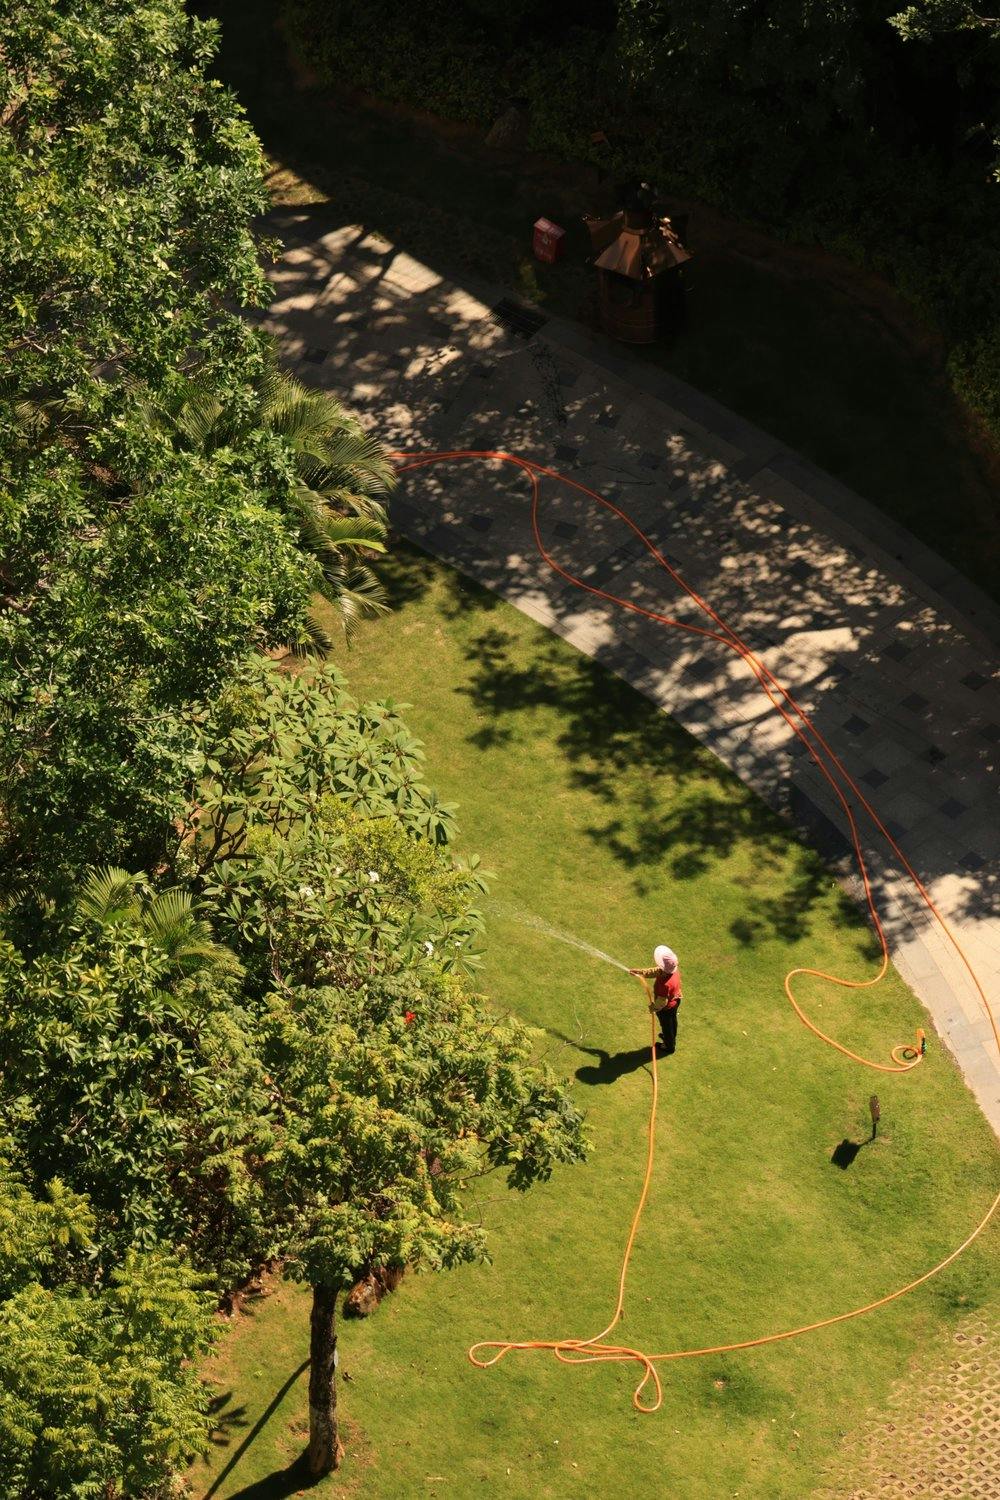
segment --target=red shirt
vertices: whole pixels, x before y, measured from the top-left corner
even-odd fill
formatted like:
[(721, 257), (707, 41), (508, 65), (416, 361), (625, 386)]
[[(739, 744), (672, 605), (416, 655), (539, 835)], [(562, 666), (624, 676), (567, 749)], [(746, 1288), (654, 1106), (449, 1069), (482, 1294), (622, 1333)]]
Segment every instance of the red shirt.
[(679, 966), (668, 976), (660, 972), (655, 979), (653, 990), (655, 1000), (662, 1003), (657, 1008), (676, 1008), (682, 997), (680, 971)]

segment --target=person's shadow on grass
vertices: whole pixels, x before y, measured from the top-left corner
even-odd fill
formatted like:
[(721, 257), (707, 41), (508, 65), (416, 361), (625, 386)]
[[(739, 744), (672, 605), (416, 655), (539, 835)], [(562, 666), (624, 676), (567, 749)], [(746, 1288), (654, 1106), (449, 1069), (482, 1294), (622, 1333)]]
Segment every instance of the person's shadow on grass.
[(614, 1083), (623, 1076), (636, 1070), (650, 1063), (650, 1048), (645, 1047), (612, 1054), (599, 1049), (588, 1048), (582, 1049), (599, 1058), (597, 1065), (584, 1065), (577, 1069), (575, 1076), (582, 1083), (589, 1085), (605, 1085)]
[(549, 1030), (551, 1034), (578, 1050), (598, 1059), (597, 1064), (585, 1064), (576, 1070), (575, 1077), (582, 1083), (590, 1086), (612, 1084), (622, 1077), (650, 1063), (650, 1048), (644, 1047), (612, 1054), (603, 1049), (588, 1046), (561, 1033)]

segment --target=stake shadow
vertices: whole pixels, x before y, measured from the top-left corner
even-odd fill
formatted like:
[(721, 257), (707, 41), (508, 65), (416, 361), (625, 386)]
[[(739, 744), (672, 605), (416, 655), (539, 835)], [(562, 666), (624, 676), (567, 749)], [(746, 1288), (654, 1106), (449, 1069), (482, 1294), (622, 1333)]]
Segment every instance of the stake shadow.
[(871, 1144), (875, 1137), (871, 1135), (867, 1140), (860, 1142), (845, 1138), (836, 1147), (830, 1159), (832, 1164), (843, 1170), (848, 1169), (864, 1146)]

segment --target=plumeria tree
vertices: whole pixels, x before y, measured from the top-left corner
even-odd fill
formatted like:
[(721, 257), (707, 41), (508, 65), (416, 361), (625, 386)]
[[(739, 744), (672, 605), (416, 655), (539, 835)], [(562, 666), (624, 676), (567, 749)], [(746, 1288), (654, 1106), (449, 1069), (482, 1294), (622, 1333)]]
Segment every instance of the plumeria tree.
[(312, 1286), (309, 1459), (313, 1474), (325, 1473), (339, 1462), (334, 1369), (336, 1305), (339, 1294), (376, 1267), (441, 1270), (486, 1255), (483, 1231), (464, 1217), (465, 1191), (473, 1180), (498, 1169), (519, 1190), (583, 1155), (581, 1120), (562, 1087), (532, 1065), (533, 1037), (519, 1021), (497, 1013), (471, 987), (485, 878), (475, 862), (458, 862), (449, 847), (455, 831), (453, 811), (438, 804), (424, 783), (421, 751), (391, 704), (359, 708), (327, 667), (308, 678), (262, 673), (223, 703), (228, 739), (218, 718), (207, 722), (203, 789), (177, 860), (195, 882), (218, 935), (241, 957), (257, 1007), (257, 1045), (271, 1085), (276, 1146), (264, 1170), (271, 1210), (288, 1272)]

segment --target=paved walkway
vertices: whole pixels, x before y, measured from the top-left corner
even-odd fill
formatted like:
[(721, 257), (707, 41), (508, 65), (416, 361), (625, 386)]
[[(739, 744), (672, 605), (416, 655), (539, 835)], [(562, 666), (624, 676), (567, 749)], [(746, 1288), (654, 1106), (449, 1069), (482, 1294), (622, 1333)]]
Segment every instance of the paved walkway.
[[(265, 320), (296, 373), (370, 416), (383, 440), (400, 449), (492, 448), (518, 452), (573, 475), (627, 508), (694, 588), (705, 594), (797, 697), (859, 782), (958, 933), (995, 1006), (1000, 1006), (1000, 825), (996, 774), (1000, 753), (1000, 617), (974, 587), (864, 501), (772, 439), (673, 377), (640, 364), (578, 326), (552, 319), (514, 332), (491, 312), (503, 295), (487, 287), (457, 287), (365, 230), (325, 226), (320, 210), (276, 214), (269, 223), (288, 248), (271, 275), (276, 295)], [(510, 468), (478, 463), (426, 471), (400, 486), (391, 511), (398, 530), (508, 599), (656, 701), (774, 807), (794, 820), (851, 883), (842, 814), (823, 779), (784, 724), (766, 706), (753, 677), (730, 652), (613, 609), (561, 582), (539, 559), (529, 531), (526, 483)], [(896, 965), (926, 1005), (992, 1124), (1000, 1134), (1000, 1072), (986, 1016), (951, 949), (873, 840), (870, 853)], [(691, 605), (675, 610), (672, 586), (627, 529), (571, 491), (552, 485), (545, 492), (543, 531), (557, 558), (573, 571), (638, 602), (693, 618)]]
[(846, 1482), (831, 1475), (832, 1484), (821, 1486), (815, 1500), (956, 1500), (1000, 1500), (1000, 1474), (996, 1463), (1000, 1447), (1000, 1316), (995, 1308), (986, 1308), (965, 1318), (945, 1342), (937, 1338), (923, 1347), (910, 1369), (895, 1385), (888, 1402), (889, 1411), (873, 1417), (863, 1428), (847, 1434), (834, 1464), (838, 1476), (850, 1476)]

